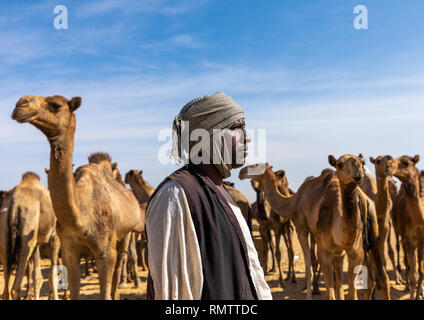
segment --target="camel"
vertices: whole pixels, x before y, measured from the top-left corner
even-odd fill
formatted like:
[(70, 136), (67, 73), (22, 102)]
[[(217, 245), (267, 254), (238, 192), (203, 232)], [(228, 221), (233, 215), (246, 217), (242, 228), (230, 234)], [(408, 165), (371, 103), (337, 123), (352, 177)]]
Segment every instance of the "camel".
[(138, 204), (133, 194), (113, 179), (110, 157), (104, 155), (95, 162), (80, 167), (76, 170), (74, 178), (72, 166), (76, 120), (75, 111), (81, 106), (82, 98), (76, 97), (69, 100), (62, 96), (53, 96), (45, 97), (34, 95), (27, 95), (19, 99), (12, 114), (12, 118), (20, 123), (30, 123), (42, 132), (50, 143), (50, 166), (48, 178), (48, 184), (55, 214), (58, 222), (57, 230), (62, 246), (63, 260), (68, 272), (68, 280), (71, 299), (80, 299), (80, 257), (82, 253), (91, 252), (95, 258), (99, 275), (100, 289), (100, 298), (105, 299), (119, 299), (117, 257), (121, 252), (127, 249), (126, 239), (131, 231), (136, 231), (140, 226), (140, 212)]
[(347, 252), (349, 263), (349, 290), (348, 299), (357, 299), (357, 294), (354, 284), (355, 275), (354, 268), (364, 262), (364, 256), (362, 238), (363, 226), (361, 216), (368, 217), (367, 224), (372, 228), (367, 228), (367, 234), (371, 243), (372, 251), (378, 270), (379, 279), (385, 288), (386, 297), (389, 298), (388, 285), (388, 279), (384, 278), (385, 274), (375, 244), (378, 233), (374, 203), (357, 187), (363, 180), (362, 158), (351, 155), (345, 155), (336, 160), (333, 156), (329, 156), (330, 165), (336, 166), (336, 171), (329, 169), (324, 169), (319, 177), (307, 179), (294, 195), (287, 197), (281, 194), (276, 185), (276, 177), (269, 164), (248, 166), (240, 170), (240, 179), (250, 178), (259, 182), (261, 187), (274, 210), (281, 216), (290, 218), (294, 223), (303, 252), (305, 263), (305, 275), (307, 286), (307, 298), (312, 299), (312, 278), (311, 247), (309, 243), (309, 232), (313, 235), (317, 243), (318, 251), (318, 256), (325, 279), (327, 296), (328, 299), (344, 299), (344, 294), (342, 288), (342, 273), (343, 251)]
[[(395, 203), (393, 213), (393, 218), (396, 222), (396, 226), (401, 236), (402, 245), (407, 259), (407, 275), (411, 299), (419, 299), (422, 293), (422, 286), (424, 278), (424, 198), (422, 194), (422, 177), (415, 165), (420, 161), (419, 154), (413, 157), (407, 156), (402, 156), (396, 159), (389, 160), (386, 165), (385, 170), (387, 174), (398, 178), (402, 183), (401, 189), (398, 197)], [(416, 278), (417, 268), (419, 275), (418, 283)]]
[[(49, 282), (51, 289), (51, 298), (57, 300), (58, 296), (56, 274), (60, 242), (56, 232), (56, 220), (51, 201), (49, 190), (41, 184), (39, 176), (31, 171), (23, 174), (21, 182), (8, 193), (2, 204), (0, 211), (0, 257), (3, 265), (5, 282), (3, 296), (4, 300), (21, 298), (21, 285), (23, 278), (28, 269), (28, 281), (29, 287), (27, 295), (28, 299), (39, 299), (42, 282), (38, 245), (49, 244), (51, 263)], [(9, 279), (14, 268), (16, 268), (16, 276), (10, 293), (9, 291)]]
[(246, 197), (236, 188), (235, 189), (235, 184), (229, 181), (224, 181), (223, 183), (224, 187), (227, 191), (231, 197), (238, 206), (240, 209), (242, 214), (246, 221), (250, 231), (252, 232), (252, 207), (250, 203)]
[[(397, 189), (395, 184), (390, 175), (385, 172), (385, 167), (388, 161), (394, 159), (389, 155), (384, 156), (379, 156), (375, 159), (370, 156), (370, 162), (375, 166), (377, 185), (377, 193), (375, 197), (375, 203), (378, 222), (379, 234), (378, 245), (380, 250), (380, 254), (383, 259), (384, 266), (386, 267), (386, 246), (388, 249), (388, 254), (393, 266), (393, 271), (394, 269), (396, 283), (401, 283), (401, 279), (400, 274), (395, 262), (394, 252), (392, 247), (390, 238), (392, 209), (394, 200), (397, 196)], [(400, 248), (398, 244), (396, 248)], [(395, 237), (398, 241), (398, 236)]]
[[(283, 287), (283, 278), (281, 270), (281, 262), (280, 239), (283, 236), (287, 249), (289, 262), (289, 268), (286, 280), (287, 281), (291, 280), (293, 284), (297, 282), (294, 269), (294, 254), (292, 242), (292, 234), (293, 228), (289, 219), (281, 217), (275, 213), (266, 198), (264, 192), (260, 190), (258, 181), (251, 180), (252, 186), (256, 193), (257, 199), (253, 206), (254, 215), (260, 226), (259, 229), (261, 237), (263, 254), (261, 258), (261, 264), (265, 273), (267, 273), (268, 259), (268, 248), (270, 249), (272, 256), (272, 267), (271, 272), (275, 271), (274, 260), (274, 250), (272, 244), (272, 239), (270, 231), (273, 231), (275, 239), (275, 257), (277, 261), (277, 265), (279, 274), (279, 282), (281, 287)], [(291, 194), (285, 174), (284, 170), (279, 170), (275, 172), (277, 179), (277, 184), (280, 192), (288, 197)]]
[[(142, 175), (143, 171), (141, 170), (131, 170), (126, 173), (125, 178), (125, 183), (131, 186), (131, 189), (134, 194), (139, 202), (141, 210), (143, 211), (145, 217), (145, 211), (147, 207), (148, 202), (155, 189), (155, 188), (146, 181), (144, 179)], [(140, 251), (140, 264), (143, 270), (147, 270), (147, 241), (145, 232), (142, 232), (141, 235), (139, 245), (140, 243), (139, 253)]]

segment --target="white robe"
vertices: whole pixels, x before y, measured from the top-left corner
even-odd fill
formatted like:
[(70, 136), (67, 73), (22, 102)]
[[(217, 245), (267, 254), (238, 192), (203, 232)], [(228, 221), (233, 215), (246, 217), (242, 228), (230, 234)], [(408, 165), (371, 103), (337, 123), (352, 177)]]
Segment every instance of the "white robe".
[[(182, 187), (170, 179), (160, 189), (150, 203), (146, 215), (146, 230), (148, 237), (148, 263), (149, 271), (153, 281), (156, 300), (199, 300), (202, 294), (203, 278), (200, 249), (186, 196)], [(258, 296), (259, 300), (272, 300), (271, 290), (265, 280), (264, 274), (247, 224), (238, 206), (229, 203), (236, 217), (242, 231), (248, 251), (250, 274)]]

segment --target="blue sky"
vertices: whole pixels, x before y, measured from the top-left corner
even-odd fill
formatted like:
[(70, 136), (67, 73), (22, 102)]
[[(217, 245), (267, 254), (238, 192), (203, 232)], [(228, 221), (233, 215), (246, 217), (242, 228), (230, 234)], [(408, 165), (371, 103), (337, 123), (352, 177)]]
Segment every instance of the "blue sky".
[[(43, 135), (29, 124), (21, 125), (11, 120), (10, 115), (17, 100), (25, 94), (79, 96), (83, 97), (83, 105), (77, 112), (77, 126), (74, 161), (77, 166), (85, 164), (88, 154), (95, 151), (108, 151), (124, 173), (130, 169), (143, 169), (145, 178), (155, 186), (177, 167), (159, 164), (158, 151), (164, 142), (158, 140), (159, 131), (171, 127), (173, 118), (185, 103), (195, 97), (220, 91), (232, 96), (244, 109), (248, 129), (267, 129), (267, 160), (277, 169), (285, 169), (291, 186), (296, 189), (307, 176), (316, 175), (328, 165), (328, 154), (362, 153), (367, 157), (382, 154), (419, 154), (423, 151), (424, 91), (424, 27), (423, 21), (424, 2), (420, 0), (341, 0), (301, 1), (193, 0), (33, 1), (0, 2), (0, 189), (9, 189), (18, 183), (23, 172), (31, 169), (44, 177), (43, 169), (49, 166), (49, 146)], [(52, 10), (58, 3), (68, 8), (69, 30), (56, 30), (53, 25), (55, 15)], [(353, 26), (355, 5), (365, 5), (368, 9), (368, 30), (356, 30)], [(236, 170), (230, 179), (253, 201), (254, 195), (249, 183), (238, 181)]]

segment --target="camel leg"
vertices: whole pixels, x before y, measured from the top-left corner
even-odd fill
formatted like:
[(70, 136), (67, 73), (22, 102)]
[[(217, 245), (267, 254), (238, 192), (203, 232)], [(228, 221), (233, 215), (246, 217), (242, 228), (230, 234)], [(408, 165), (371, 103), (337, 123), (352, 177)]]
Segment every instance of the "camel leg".
[(310, 232), (301, 230), (302, 231), (297, 231), (297, 233), (298, 239), (302, 249), (304, 257), (305, 269), (305, 277), (307, 294), (307, 298), (308, 300), (312, 300), (312, 274), (311, 255), (309, 241), (309, 233)]
[(339, 300), (344, 300), (343, 279), (343, 265), (344, 255), (339, 255), (341, 256), (337, 256), (333, 257), (333, 263), (335, 279), (335, 291), (336, 299)]
[(24, 299), (27, 300), (34, 300), (35, 295), (34, 276), (34, 262), (33, 258), (30, 258), (28, 261), (26, 270), (27, 282), (27, 289), (26, 294)]
[(275, 256), (276, 258), (279, 275), (279, 280), (281, 288), (283, 288), (283, 278), (281, 268), (281, 259), (280, 240), (282, 235), (282, 231), (283, 225), (280, 223), (278, 223), (278, 227), (274, 230), (275, 240)]
[(363, 250), (359, 249), (356, 250), (354, 249), (348, 251), (347, 253), (348, 259), (348, 283), (349, 287), (348, 298), (350, 300), (358, 300), (357, 291), (355, 285), (355, 281), (356, 275), (354, 272), (356, 266), (359, 266), (363, 264), (364, 258), (364, 254)]
[(115, 253), (111, 252), (110, 254), (115, 256), (115, 263), (111, 266), (115, 266), (112, 275), (111, 297), (115, 300), (119, 300), (119, 293), (118, 288), (119, 284), (119, 280), (122, 273), (123, 263), (124, 258), (128, 255), (128, 249), (131, 237), (131, 231), (121, 241), (117, 241), (116, 246)]
[(289, 265), (287, 276), (285, 280), (286, 281), (287, 281), (291, 280), (292, 284), (297, 282), (295, 276), (293, 268), (294, 260), (294, 255), (291, 242), (291, 238), (290, 229), (287, 225), (287, 223), (283, 224), (282, 234), (287, 250)]
[(137, 234), (133, 233), (131, 235), (131, 239), (129, 249), (129, 264), (131, 272), (129, 272), (133, 274), (132, 276), (134, 283), (134, 288), (138, 288), (140, 287), (140, 283), (138, 275), (137, 264), (138, 258), (137, 254), (136, 245)]
[(321, 271), (318, 260), (317, 261), (316, 254), (316, 244), (315, 240), (312, 235), (310, 235), (311, 241), (311, 260), (313, 268), (313, 289), (312, 294), (314, 295), (318, 295), (320, 294), (319, 287), (319, 280)]
[[(62, 252), (63, 257), (63, 261), (67, 271), (67, 279), (64, 280), (67, 281), (69, 292), (69, 298), (72, 300), (80, 300), (80, 254), (79, 250), (72, 249), (72, 244), (68, 245), (64, 244)], [(68, 298), (68, 294), (66, 294), (64, 298)]]
[(33, 254), (32, 257), (34, 268), (32, 278), (33, 276), (34, 295), (34, 299), (39, 301), (40, 297), (40, 293), (42, 285), (43, 279), (41, 271), (39, 247), (38, 244)]
[(50, 299), (54, 300), (58, 300), (59, 299), (58, 292), (58, 286), (57, 271), (58, 261), (60, 246), (60, 241), (58, 236), (56, 235), (52, 235), (49, 241), (50, 252), (50, 256), (51, 264), (49, 278), (49, 283), (51, 290)]
[(287, 241), (288, 246), (289, 260), (289, 267), (291, 270), (291, 283), (297, 283), (295, 270), (294, 265), (294, 258), (293, 239), (293, 230), (290, 224), (290, 222), (288, 222), (287, 225), (287, 237), (288, 243)]
[(120, 281), (119, 286), (119, 288), (125, 288), (127, 287), (128, 279), (127, 264), (128, 266), (128, 255), (125, 251), (123, 254), (122, 252), (122, 256), (119, 256), (118, 259), (120, 264), (118, 267), (121, 271)]
[(421, 298), (422, 294), (422, 288), (424, 277), (424, 259), (423, 261), (424, 255), (424, 251), (423, 253), (424, 248), (424, 244), (420, 241), (420, 243), (417, 250), (417, 259), (419, 279), (418, 278), (416, 293), (415, 299), (417, 300)]
[(142, 233), (140, 239), (140, 265), (142, 269), (142, 271), (146, 271), (146, 242), (145, 235), (146, 234)]
[(410, 295), (410, 299), (413, 300), (415, 297), (416, 284), (417, 262), (415, 251), (414, 247), (407, 241), (405, 241), (405, 245), (404, 248), (406, 252), (408, 265), (409, 269), (408, 275), (408, 279)]
[(331, 253), (326, 250), (322, 249), (318, 247), (318, 259), (323, 273), (326, 289), (326, 298), (329, 300), (335, 300), (334, 283), (334, 276), (333, 263), (331, 255)]
[(21, 241), (21, 246), (18, 254), (16, 274), (12, 289), (11, 295), (13, 300), (19, 300), (21, 293), (21, 287), (22, 281), (27, 269), (28, 261), (32, 252), (34, 248), (29, 241), (24, 243), (22, 236)]
[(393, 247), (391, 242), (392, 236), (392, 222), (391, 224), (389, 220), (389, 224), (388, 235), (386, 243), (388, 249), (388, 253), (395, 275), (395, 280), (397, 284), (400, 284), (401, 280), (400, 275), (396, 267), (396, 263), (395, 258)]

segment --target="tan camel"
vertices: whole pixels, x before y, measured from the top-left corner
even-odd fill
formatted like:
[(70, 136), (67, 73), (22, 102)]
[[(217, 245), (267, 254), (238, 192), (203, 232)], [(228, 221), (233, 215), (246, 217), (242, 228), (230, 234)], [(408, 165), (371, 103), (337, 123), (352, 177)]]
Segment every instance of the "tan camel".
[[(388, 161), (385, 169), (387, 174), (395, 176), (402, 182), (401, 190), (394, 206), (393, 217), (401, 237), (402, 245), (407, 258), (408, 280), (411, 299), (419, 299), (422, 293), (422, 287), (424, 276), (424, 198), (421, 193), (422, 186), (420, 183), (421, 177), (416, 165), (421, 158), (417, 155), (413, 157), (404, 156)], [(418, 283), (416, 278), (417, 270), (419, 274)]]
[[(262, 246), (261, 251), (263, 254), (261, 257), (261, 264), (266, 274), (268, 271), (268, 247), (271, 252), (272, 258), (272, 267), (270, 272), (274, 272), (275, 268), (274, 257), (274, 249), (279, 275), (279, 282), (281, 287), (283, 287), (283, 278), (281, 268), (281, 262), (280, 239), (283, 236), (287, 249), (289, 262), (289, 268), (286, 281), (291, 280), (293, 284), (297, 282), (294, 269), (294, 253), (292, 241), (293, 229), (291, 225), (290, 219), (281, 217), (273, 211), (271, 206), (267, 200), (263, 191), (259, 188), (259, 184), (257, 181), (251, 180), (251, 184), (257, 195), (257, 201), (252, 205), (255, 218), (259, 223), (259, 231), (261, 236)], [(275, 172), (277, 182), (277, 186), (279, 190), (283, 195), (288, 196), (291, 194), (285, 174), (284, 170), (279, 170)], [(271, 230), (274, 234), (275, 242), (275, 248), (272, 244)]]
[(33, 283), (27, 294), (27, 298), (39, 300), (42, 281), (42, 276), (40, 267), (38, 246), (42, 244), (49, 244), (51, 261), (51, 267), (49, 281), (52, 293), (51, 298), (57, 300), (58, 296), (56, 278), (58, 255), (60, 247), (60, 242), (56, 232), (56, 220), (51, 202), (49, 190), (40, 183), (40, 178), (34, 173), (28, 172), (23, 174), (21, 182), (12, 190), (8, 194), (2, 205), (0, 212), (0, 257), (3, 265), (5, 282), (3, 296), (3, 300), (8, 300), (10, 296), (9, 289), (9, 281), (12, 271), (16, 266), (16, 275), (11, 292), (11, 299), (21, 299), (21, 284), (27, 270), (30, 270), (29, 274), (28, 283)]
[(305, 181), (294, 195), (288, 197), (283, 195), (278, 189), (276, 176), (272, 169), (268, 164), (254, 164), (256, 165), (247, 166), (242, 169), (239, 174), (239, 179), (251, 179), (259, 183), (261, 190), (265, 192), (266, 197), (274, 211), (282, 217), (291, 219), (296, 229), (296, 232), (303, 252), (305, 267), (305, 276), (307, 295), (308, 300), (312, 300), (312, 277), (313, 273), (311, 259), (311, 252), (310, 235), (311, 231), (316, 229), (316, 225), (318, 218), (318, 208), (323, 196), (323, 190), (328, 176), (333, 174), (333, 170), (329, 169), (323, 171), (320, 177), (316, 178), (310, 178)]
[(29, 122), (45, 134), (50, 144), (50, 171), (48, 177), (48, 185), (51, 195), (53, 206), (58, 222), (57, 230), (61, 241), (62, 247), (63, 260), (68, 272), (68, 278), (71, 299), (79, 299), (80, 291), (80, 255), (88, 251), (95, 257), (99, 275), (100, 287), (100, 295), (102, 299), (119, 299), (118, 280), (117, 255), (127, 248), (125, 241), (129, 233), (139, 227), (140, 219), (140, 212), (138, 204), (133, 194), (113, 179), (110, 158), (83, 166), (77, 169), (74, 176), (72, 168), (74, 137), (76, 126), (76, 118), (74, 112), (81, 106), (81, 97), (76, 97), (69, 100), (61, 96), (44, 97), (35, 95), (29, 95), (21, 98), (17, 103), (11, 118), (21, 123)]
[[(131, 186), (131, 189), (134, 194), (139, 202), (141, 209), (145, 217), (145, 211), (147, 207), (148, 202), (155, 189), (152, 185), (151, 185), (143, 178), (142, 174), (142, 170), (131, 170), (125, 174), (125, 183)], [(140, 263), (143, 271), (147, 269), (147, 241), (145, 232), (140, 233), (140, 240), (139, 242), (140, 246), (139, 250), (140, 254)]]
[[(378, 244), (381, 257), (383, 257), (383, 263), (386, 268), (386, 246), (388, 249), (388, 254), (393, 266), (393, 269), (395, 273), (395, 279), (397, 283), (401, 283), (401, 279), (400, 274), (395, 262), (394, 252), (390, 240), (391, 222), (393, 203), (394, 200), (397, 196), (397, 189), (395, 183), (391, 177), (391, 176), (386, 173), (385, 169), (387, 162), (393, 159), (389, 154), (385, 156), (378, 156), (375, 160), (372, 156), (369, 161), (374, 164), (376, 173), (377, 183), (377, 192), (375, 202), (377, 217), (378, 221), (379, 235)], [(395, 239), (398, 239), (397, 235)], [(399, 248), (398, 244), (396, 248)]]
[[(362, 264), (364, 260), (362, 237), (362, 230), (361, 211), (365, 217), (369, 217), (366, 221), (373, 227), (368, 233), (371, 240), (375, 240), (378, 233), (374, 204), (358, 187), (363, 178), (362, 159), (351, 155), (346, 155), (337, 160), (330, 155), (329, 159), (331, 164), (337, 167), (337, 172), (330, 169), (324, 169), (319, 177), (307, 179), (293, 196), (287, 197), (281, 194), (276, 185), (276, 178), (269, 165), (265, 165), (261, 174), (259, 165), (247, 166), (240, 171), (240, 178), (251, 178), (259, 182), (267, 197), (276, 213), (284, 217), (288, 217), (294, 222), (305, 260), (305, 275), (307, 286), (307, 298), (312, 299), (312, 278), (311, 249), (308, 236), (311, 232), (317, 242), (320, 262), (323, 272), (327, 289), (327, 297), (331, 299), (344, 297), (342, 286), (341, 268), (343, 260), (341, 254), (346, 251), (349, 261), (349, 299), (357, 299), (357, 293), (354, 285), (355, 273), (353, 272), (355, 267)], [(378, 258), (378, 250), (373, 247), (373, 253), (377, 256), (376, 260), (382, 285), (386, 285), (386, 295), (388, 294), (387, 281), (384, 277), (385, 273)], [(350, 197), (357, 200), (356, 202), (346, 201)], [(333, 272), (334, 263), (335, 278)], [(344, 202), (347, 206), (342, 205)]]

